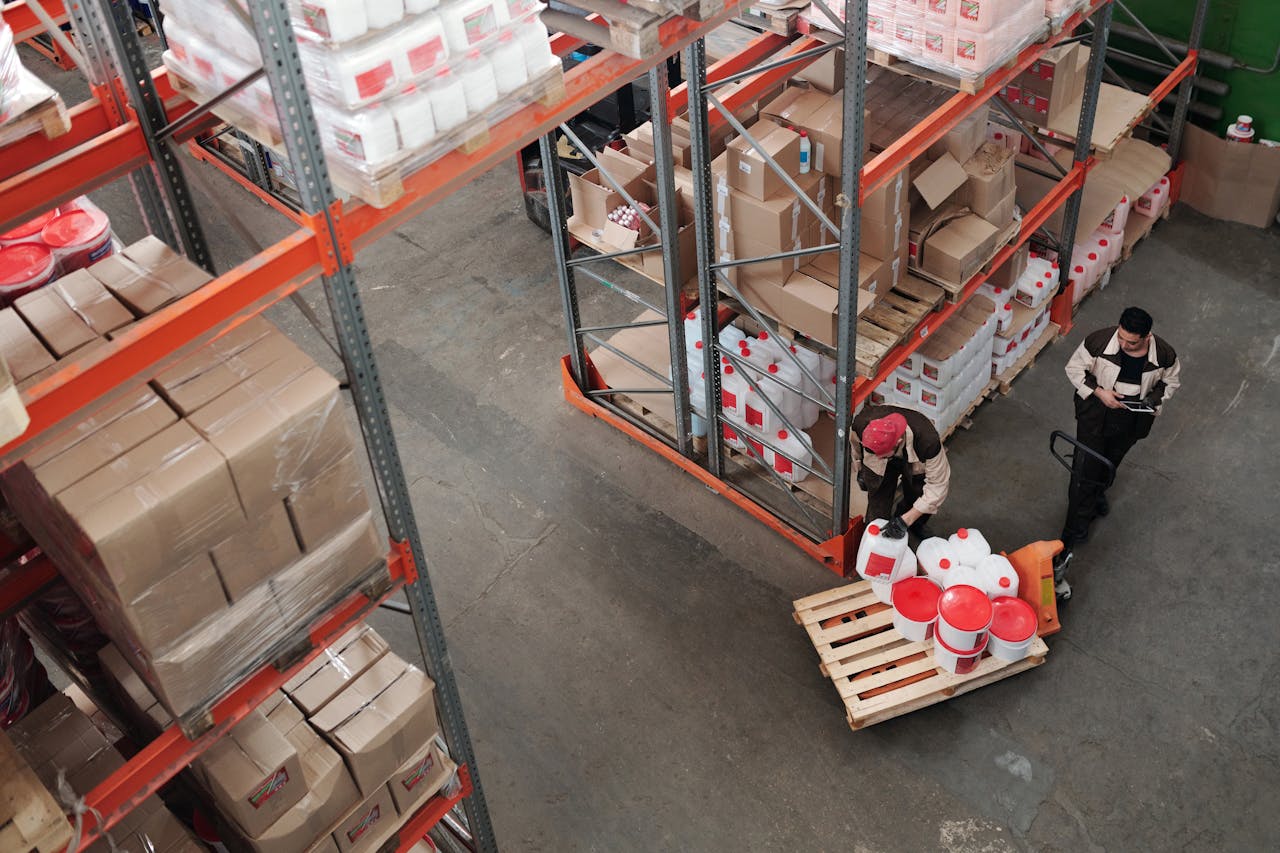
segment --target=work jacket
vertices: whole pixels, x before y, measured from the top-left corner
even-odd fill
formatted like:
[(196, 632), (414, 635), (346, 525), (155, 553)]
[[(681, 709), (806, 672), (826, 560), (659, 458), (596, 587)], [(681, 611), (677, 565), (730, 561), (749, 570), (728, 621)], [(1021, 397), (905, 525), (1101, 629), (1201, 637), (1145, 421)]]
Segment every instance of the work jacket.
[(867, 406), (854, 417), (851, 432), (853, 471), (856, 478), (861, 468), (865, 468), (875, 482), (870, 484), (872, 490), (884, 475), (888, 461), (864, 450), (861, 443), (861, 433), (871, 421), (895, 413), (902, 415), (908, 421), (902, 449), (897, 452), (905, 456), (908, 476), (924, 476), (925, 482), (921, 497), (914, 502), (913, 508), (925, 515), (936, 514), (947, 497), (949, 489), (950, 467), (939, 434), (924, 414), (916, 411), (894, 406)]
[[(1121, 369), (1121, 353), (1117, 325), (1088, 334), (1069, 360), (1064, 371), (1076, 390), (1075, 402), (1077, 419), (1088, 421), (1102, 421), (1107, 410), (1104, 404), (1093, 395), (1096, 387), (1114, 391)], [(1159, 414), (1163, 405), (1180, 386), (1180, 363), (1174, 349), (1160, 337), (1152, 336), (1136, 397), (1150, 404)], [(1139, 415), (1137, 427), (1140, 437), (1145, 437), (1153, 420), (1153, 415)]]

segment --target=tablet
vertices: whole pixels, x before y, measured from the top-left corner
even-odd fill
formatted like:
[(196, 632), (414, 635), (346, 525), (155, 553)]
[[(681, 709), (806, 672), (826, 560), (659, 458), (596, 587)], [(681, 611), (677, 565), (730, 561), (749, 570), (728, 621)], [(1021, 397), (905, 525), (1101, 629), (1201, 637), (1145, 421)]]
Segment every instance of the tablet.
[(1154, 414), (1155, 409), (1143, 401), (1129, 401), (1121, 400), (1122, 405), (1131, 412), (1140, 413), (1150, 413)]

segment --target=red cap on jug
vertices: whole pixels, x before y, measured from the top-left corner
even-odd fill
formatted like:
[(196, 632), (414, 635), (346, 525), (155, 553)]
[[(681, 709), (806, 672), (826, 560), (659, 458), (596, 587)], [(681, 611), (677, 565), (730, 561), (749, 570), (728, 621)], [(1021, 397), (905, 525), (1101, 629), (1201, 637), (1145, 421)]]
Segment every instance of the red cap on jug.
[(948, 558), (943, 558), (939, 560), (939, 568), (943, 570), (948, 570), (951, 566), (951, 562)]
[(1011, 583), (1008, 577), (1001, 577), (998, 582), (999, 586), (1003, 588), (1007, 588), (1011, 586)]
[(956, 536), (962, 540), (968, 539), (968, 530), (965, 528), (960, 528), (957, 532)]
[(767, 331), (761, 331), (756, 338), (759, 340), (769, 340), (769, 335)]
[(686, 314), (686, 319), (691, 320), (696, 319), (696, 311), (692, 310)]
[(879, 535), (880, 531), (879, 525), (871, 524), (867, 529), (868, 533), (873, 536)]
[(724, 373), (727, 375), (732, 375), (735, 369), (730, 365), (726, 365), (724, 368)]
[(779, 430), (777, 436), (781, 440), (788, 440), (788, 434), (786, 430)]
[(768, 372), (772, 374), (776, 374), (779, 368), (777, 364), (770, 364), (768, 367)]

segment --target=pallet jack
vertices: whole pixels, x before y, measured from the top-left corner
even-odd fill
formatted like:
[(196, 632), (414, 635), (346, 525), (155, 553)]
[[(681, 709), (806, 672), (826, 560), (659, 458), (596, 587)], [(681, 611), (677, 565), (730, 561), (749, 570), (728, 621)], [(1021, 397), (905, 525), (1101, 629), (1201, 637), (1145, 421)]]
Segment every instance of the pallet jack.
[[(1072, 478), (1082, 485), (1095, 485), (1107, 490), (1115, 481), (1116, 468), (1109, 459), (1061, 430), (1054, 430), (1050, 436), (1050, 454), (1071, 473)], [(1053, 558), (1053, 584), (1058, 599), (1069, 600), (1072, 594), (1071, 587), (1065, 575), (1073, 556), (1070, 550), (1062, 550)], [(1096, 479), (1084, 475), (1085, 466), (1088, 461), (1094, 462), (1103, 473), (1103, 477)]]

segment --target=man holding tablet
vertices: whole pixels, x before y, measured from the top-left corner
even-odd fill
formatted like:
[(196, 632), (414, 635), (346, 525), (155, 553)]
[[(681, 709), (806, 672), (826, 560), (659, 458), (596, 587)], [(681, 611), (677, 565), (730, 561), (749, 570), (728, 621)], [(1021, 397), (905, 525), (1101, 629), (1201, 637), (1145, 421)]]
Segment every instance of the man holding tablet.
[[(1108, 459), (1116, 468), (1136, 442), (1149, 434), (1153, 421), (1180, 384), (1180, 364), (1173, 348), (1164, 340), (1152, 334), (1153, 317), (1140, 307), (1125, 308), (1118, 325), (1098, 330), (1087, 336), (1070, 358), (1065, 371), (1075, 390), (1076, 440)], [(1069, 492), (1069, 504), (1062, 534), (1065, 555), (1069, 555), (1074, 544), (1087, 541), (1090, 522), (1110, 512), (1104, 489), (1098, 482), (1106, 479), (1103, 465), (1080, 451), (1076, 453)]]

